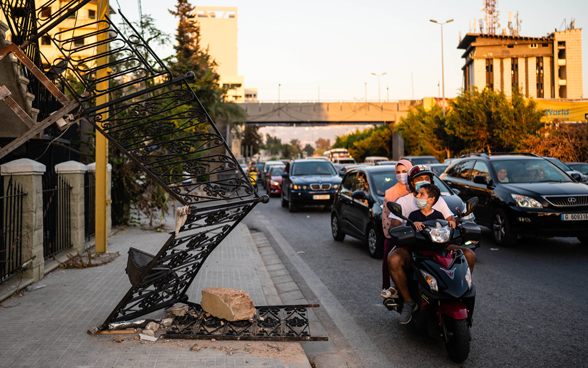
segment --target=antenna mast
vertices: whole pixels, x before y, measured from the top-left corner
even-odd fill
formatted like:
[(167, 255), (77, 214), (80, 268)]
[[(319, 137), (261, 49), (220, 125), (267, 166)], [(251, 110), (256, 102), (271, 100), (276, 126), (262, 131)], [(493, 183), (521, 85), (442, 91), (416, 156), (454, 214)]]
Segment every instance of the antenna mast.
[(499, 11), (496, 10), (497, 0), (483, 0), (484, 8), (482, 9), (485, 14), (484, 20), (486, 23), (486, 28), (487, 34), (492, 35), (496, 35), (496, 30), (500, 28), (499, 19)]

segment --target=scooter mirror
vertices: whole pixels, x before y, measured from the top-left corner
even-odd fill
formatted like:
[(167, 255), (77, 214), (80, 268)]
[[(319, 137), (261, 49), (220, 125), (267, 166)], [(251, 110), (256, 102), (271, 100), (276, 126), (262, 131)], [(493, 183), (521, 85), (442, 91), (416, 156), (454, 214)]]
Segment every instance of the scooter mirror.
[(390, 211), (390, 212), (396, 216), (403, 218), (402, 213), (402, 207), (400, 204), (393, 202), (387, 202), (387, 206)]
[(473, 211), (477, 206), (479, 201), (478, 197), (471, 197), (466, 203), (466, 213), (463, 215), (466, 216), (473, 212)]

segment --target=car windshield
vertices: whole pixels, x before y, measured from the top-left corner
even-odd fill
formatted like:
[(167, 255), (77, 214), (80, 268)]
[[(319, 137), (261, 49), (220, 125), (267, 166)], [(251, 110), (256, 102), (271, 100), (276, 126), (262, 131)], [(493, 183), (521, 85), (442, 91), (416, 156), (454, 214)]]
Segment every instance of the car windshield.
[[(377, 195), (381, 197), (385, 196), (385, 192), (394, 185), (398, 183), (396, 176), (395, 171), (391, 171), (387, 172), (376, 172), (371, 174), (372, 181), (374, 184), (375, 191)], [(442, 180), (435, 176), (434, 179), (434, 184), (441, 190), (441, 195), (446, 196), (453, 195), (453, 193)]]
[(258, 170), (262, 170), (264, 166), (264, 163), (257, 163), (259, 164), (255, 164), (255, 166)]
[(277, 165), (281, 166), (285, 165), (281, 162), (267, 162), (265, 168), (265, 173), (268, 173), (271, 168), (271, 166), (277, 166)]
[(444, 173), (445, 170), (447, 169), (448, 165), (431, 165), (431, 171), (432, 171), (437, 175), (439, 176)]
[(584, 174), (587, 174), (588, 172), (588, 163), (569, 163), (568, 166), (569, 166), (573, 169), (578, 171)]
[(297, 162), (293, 164), (292, 173), (293, 176), (316, 175), (324, 175), (333, 176), (337, 174), (332, 164), (328, 162), (322, 162), (317, 161), (313, 162)]
[(516, 159), (518, 160), (510, 160), (492, 161), (492, 165), (497, 175), (500, 182), (505, 183), (530, 183), (553, 182), (572, 182), (573, 180), (564, 173), (550, 161), (546, 160)]
[(554, 158), (547, 158), (549, 161), (561, 169), (567, 172), (568, 171), (572, 171), (572, 169), (568, 166), (559, 160)]
[(276, 168), (272, 168), (274, 169), (271, 171), (271, 176), (280, 176), (284, 174), (284, 172), (282, 168), (280, 167)]
[(425, 164), (423, 165), (434, 164), (438, 164), (439, 162), (436, 158), (432, 157), (423, 157), (421, 158), (412, 158), (410, 161), (412, 162), (413, 166), (418, 165)]

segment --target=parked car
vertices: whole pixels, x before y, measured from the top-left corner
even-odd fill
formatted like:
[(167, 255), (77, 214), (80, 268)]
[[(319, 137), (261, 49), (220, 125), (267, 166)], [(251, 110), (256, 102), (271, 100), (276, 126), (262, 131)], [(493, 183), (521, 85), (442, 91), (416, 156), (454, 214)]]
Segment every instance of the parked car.
[(379, 162), (385, 161), (389, 161), (387, 157), (375, 156), (369, 156), (365, 158), (364, 163), (375, 164), (376, 164)]
[(575, 170), (585, 175), (588, 175), (588, 163), (569, 162), (565, 164), (574, 170)]
[(391, 165), (395, 166), (397, 162), (398, 161), (382, 161), (375, 163), (375, 166), (387, 166)]
[(457, 160), (459, 159), (457, 158), (448, 158), (443, 161), (443, 164), (449, 165), (453, 163)]
[(520, 236), (563, 237), (577, 237), (583, 244), (588, 244), (588, 186), (575, 181), (553, 163), (538, 156), (530, 154), (475, 154), (467, 157), (451, 165), (441, 177), (464, 201), (476, 196), (480, 200), (474, 212), (478, 223), (489, 228), (496, 243), (500, 245), (514, 245)]
[(432, 165), (428, 165), (431, 170), (432, 171), (438, 176), (439, 176), (444, 173), (444, 172), (447, 168), (450, 165), (448, 164), (430, 164)]
[(341, 179), (338, 175), (333, 165), (329, 162), (321, 160), (300, 159), (302, 160), (295, 160), (287, 164), (283, 176), (281, 191), (281, 199), (282, 207), (288, 207), (291, 212), (295, 212), (300, 205), (332, 205), (335, 191), (338, 189)]
[[(370, 254), (374, 258), (381, 257), (383, 253), (384, 236), (382, 226), (382, 209), (386, 190), (396, 184), (397, 180), (394, 167), (388, 165), (384, 166), (362, 167), (347, 171), (335, 196), (331, 216), (331, 227), (333, 238), (338, 241), (342, 241), (346, 235), (365, 241)], [(442, 197), (446, 201), (449, 208), (455, 213), (457, 208), (461, 211), (465, 210), (465, 203), (436, 175), (433, 183), (440, 188)]]
[(243, 171), (246, 175), (249, 173), (249, 168), (246, 164), (242, 164), (240, 165)]
[(284, 174), (284, 170), (285, 166), (279, 166), (271, 166), (270, 170), (267, 176), (267, 180), (266, 185), (267, 192), (270, 197), (273, 195), (279, 195), (281, 192), (282, 175)]
[(350, 157), (337, 157), (332, 159), (332, 163), (339, 164), (354, 164), (356, 163), (355, 159), (354, 159)]
[(277, 161), (269, 161), (265, 162), (262, 172), (260, 173), (262, 185), (265, 189), (267, 189), (266, 185), (267, 179), (266, 177), (268, 173), (271, 166), (285, 166), (284, 162), (275, 160)]
[(346, 172), (351, 169), (362, 167), (373, 166), (373, 164), (364, 163), (362, 164), (344, 165), (344, 166), (340, 168), (338, 172), (339, 176), (343, 177)]
[(559, 168), (564, 171), (569, 175), (576, 181), (584, 183), (588, 183), (588, 176), (585, 175), (580, 172), (575, 170), (562, 162), (558, 159), (551, 157), (543, 157), (548, 160), (558, 167)]
[(256, 170), (258, 174), (257, 179), (258, 182), (261, 182), (261, 173), (265, 164), (265, 162), (257, 162), (255, 165)]
[(413, 164), (411, 165), (416, 165), (425, 164), (423, 165), (439, 164), (440, 162), (433, 156), (404, 156), (406, 157), (402, 157), (402, 159), (407, 160)]

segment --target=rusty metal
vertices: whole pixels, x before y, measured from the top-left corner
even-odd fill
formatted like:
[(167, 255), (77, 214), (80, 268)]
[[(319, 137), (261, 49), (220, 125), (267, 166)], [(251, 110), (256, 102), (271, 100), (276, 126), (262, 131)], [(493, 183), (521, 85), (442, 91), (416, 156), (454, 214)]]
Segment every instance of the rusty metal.
[(12, 97), (8, 96), (6, 96), (3, 100), (4, 102), (15, 114), (28, 128), (32, 128), (35, 126), (35, 122), (26, 112)]
[(212, 316), (205, 312), (199, 304), (188, 303), (190, 308), (184, 316), (176, 317), (162, 338), (177, 339), (204, 339), (227, 340), (284, 341), (329, 341), (327, 336), (311, 336), (308, 309), (320, 306), (316, 304), (304, 305), (256, 306), (257, 311), (253, 319), (241, 321), (229, 321)]

